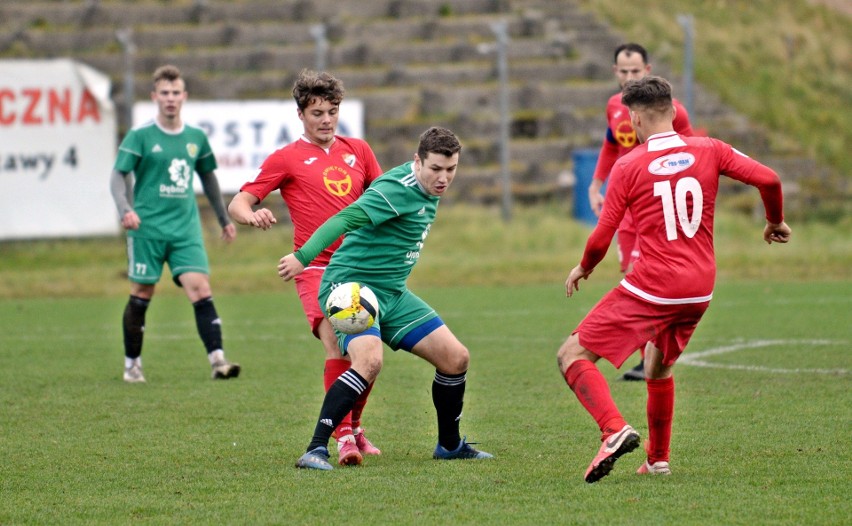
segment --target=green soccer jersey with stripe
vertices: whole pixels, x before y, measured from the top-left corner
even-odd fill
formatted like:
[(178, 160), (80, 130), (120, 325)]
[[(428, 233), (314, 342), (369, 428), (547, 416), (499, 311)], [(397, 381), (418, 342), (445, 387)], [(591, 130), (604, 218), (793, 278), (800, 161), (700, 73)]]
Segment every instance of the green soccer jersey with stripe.
[(440, 197), (427, 194), (417, 182), (413, 169), (413, 162), (409, 162), (387, 172), (376, 180), (352, 206), (359, 206), (370, 219), (370, 224), (346, 234), (342, 244), (333, 255), (322, 280), (334, 282), (359, 281), (390, 291), (400, 291), (405, 289), (407, 279), (418, 260), (435, 217)]
[(163, 129), (153, 120), (130, 131), (120, 145), (114, 169), (126, 173), (133, 172), (135, 179), (133, 191), (133, 207), (141, 222), (138, 230), (128, 230), (128, 236), (165, 240), (177, 240), (202, 235), (197, 203), (193, 187), (195, 173), (209, 173), (218, 167), (206, 135), (201, 129), (185, 124), (180, 131), (170, 132)]

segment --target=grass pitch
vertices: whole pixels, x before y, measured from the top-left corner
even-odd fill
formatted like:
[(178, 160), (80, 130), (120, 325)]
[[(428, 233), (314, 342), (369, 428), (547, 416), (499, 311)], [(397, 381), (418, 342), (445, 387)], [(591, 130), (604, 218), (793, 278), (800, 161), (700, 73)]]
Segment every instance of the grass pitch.
[[(294, 292), (217, 295), (229, 358), (243, 364), (243, 376), (230, 382), (212, 382), (188, 302), (179, 296), (156, 297), (149, 311), (143, 358), (148, 384), (123, 384), (120, 320), (125, 298), (9, 299), (0, 301), (0, 523), (5, 524), (316, 524), (339, 520), (375, 524), (848, 524), (852, 511), (847, 494), (852, 482), (849, 312), (852, 287), (847, 283), (773, 283), (758, 281), (720, 282), (712, 305), (675, 374), (677, 389), (671, 477), (641, 477), (633, 473), (644, 459), (639, 450), (619, 460), (612, 474), (593, 486), (583, 482), (583, 472), (598, 448), (598, 430), (560, 377), (555, 364), (556, 347), (613, 281), (592, 278), (575, 298), (565, 299), (561, 284), (514, 287), (419, 288), (472, 352), (462, 432), (497, 458), (487, 461), (438, 462), (431, 459), (437, 433), (430, 395), (432, 368), (414, 356), (387, 351), (385, 366), (364, 415), (369, 437), (385, 452), (360, 466), (319, 473), (297, 470), (292, 466), (309, 441), (323, 395), (321, 381), (322, 353), (307, 330)], [(618, 371), (601, 364), (624, 416), (646, 436), (644, 384), (617, 381)]]

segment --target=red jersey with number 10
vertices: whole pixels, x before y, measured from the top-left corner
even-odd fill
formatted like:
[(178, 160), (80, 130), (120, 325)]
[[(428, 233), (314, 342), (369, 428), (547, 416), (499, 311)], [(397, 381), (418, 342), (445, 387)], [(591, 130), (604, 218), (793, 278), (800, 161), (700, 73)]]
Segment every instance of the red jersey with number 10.
[[(264, 162), (256, 179), (242, 186), (241, 191), (248, 192), (261, 200), (278, 188), (288, 208), (294, 228), (294, 250), (298, 250), (318, 227), (329, 218), (356, 200), (373, 181), (383, 173), (370, 145), (360, 139), (335, 136), (335, 140), (327, 151), (303, 138), (295, 141), (271, 154)], [(311, 262), (309, 266), (326, 266), (333, 252), (340, 244), (342, 237), (328, 247)]]
[(591, 269), (602, 259), (626, 210), (632, 212), (642, 244), (641, 257), (634, 263), (633, 270), (621, 281), (621, 287), (649, 302), (661, 304), (697, 303), (712, 299), (716, 270), (713, 240), (714, 209), (721, 174), (759, 188), (768, 221), (775, 223), (783, 221), (781, 183), (774, 171), (739, 152), (720, 140), (704, 137), (687, 137), (670, 132), (655, 135), (616, 162), (610, 177), (607, 199), (597, 226), (588, 241), (581, 265), (584, 269)]

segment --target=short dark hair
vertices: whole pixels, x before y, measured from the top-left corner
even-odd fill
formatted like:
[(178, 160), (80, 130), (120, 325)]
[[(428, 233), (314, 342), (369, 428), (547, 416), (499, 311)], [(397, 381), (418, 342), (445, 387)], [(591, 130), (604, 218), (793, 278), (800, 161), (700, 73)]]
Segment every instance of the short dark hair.
[(420, 159), (424, 161), (429, 153), (437, 153), (449, 157), (460, 151), (462, 147), (458, 139), (454, 133), (448, 129), (435, 126), (428, 129), (420, 135), (417, 153)]
[(168, 64), (160, 67), (155, 70), (152, 77), (154, 86), (159, 82), (163, 80), (173, 82), (181, 78), (181, 72), (178, 67), (170, 64)]
[(638, 53), (642, 56), (643, 63), (648, 64), (648, 53), (644, 47), (636, 43), (631, 43), (620, 44), (615, 50), (613, 58), (613, 64), (617, 63), (618, 55), (622, 52), (626, 51), (628, 56), (633, 53)]
[(625, 83), (622, 93), (622, 103), (632, 110), (643, 109), (651, 110), (661, 112), (670, 110), (672, 107), (672, 89), (670, 84), (666, 79), (656, 76), (647, 76), (638, 80), (631, 80)]
[(335, 105), (339, 105), (344, 97), (345, 90), (342, 82), (327, 72), (317, 72), (305, 69), (300, 72), (295, 82), (293, 88), (292, 93), (299, 109), (303, 110), (315, 100), (318, 99), (328, 101)]

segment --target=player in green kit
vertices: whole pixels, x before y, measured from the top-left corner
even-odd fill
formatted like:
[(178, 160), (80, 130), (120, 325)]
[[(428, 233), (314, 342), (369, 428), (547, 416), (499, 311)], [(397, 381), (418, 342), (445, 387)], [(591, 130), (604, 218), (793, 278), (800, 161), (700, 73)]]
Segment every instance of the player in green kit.
[(145, 382), (141, 364), (141, 354), (146, 312), (163, 270), (164, 263), (168, 263), (175, 283), (183, 289), (194, 307), (197, 330), (207, 351), (213, 379), (225, 379), (239, 376), (240, 366), (225, 360), (222, 342), (221, 323), (213, 303), (209, 277), (209, 264), (203, 241), (198, 208), (193, 187), (194, 172), (198, 172), (205, 193), (222, 228), (222, 239), (230, 243), (237, 232), (227, 215), (215, 173), (216, 160), (203, 130), (185, 124), (181, 118), (182, 105), (187, 96), (185, 84), (177, 67), (168, 65), (155, 70), (152, 100), (158, 105), (158, 113), (155, 119), (131, 130), (120, 145), (110, 184), (122, 225), (127, 231), (128, 277), (131, 283), (130, 297), (123, 316), (125, 359), (124, 381), (132, 383)]
[(305, 453), (295, 465), (300, 468), (331, 470), (327, 443), (336, 425), (351, 409), (358, 396), (379, 374), (383, 361), (383, 341), (394, 350), (403, 349), (431, 363), (437, 369), (431, 389), (438, 423), (438, 443), (433, 454), (434, 459), (485, 459), (493, 456), (474, 448), (460, 435), (459, 428), (470, 352), (455, 336), (431, 307), (407, 288), (406, 281), (419, 257), (434, 220), (440, 199), (455, 178), (461, 148), (458, 139), (450, 130), (433, 126), (422, 134), (414, 160), (389, 171), (374, 181), (361, 197), (325, 222), (298, 251), (281, 258), (278, 268), (279, 277), (287, 281), (301, 273), (320, 251), (344, 234), (345, 238), (327, 266), (321, 283), (319, 301), (323, 306), (334, 285), (354, 281), (366, 284), (374, 291), (379, 303), (379, 317), (370, 329), (357, 334), (337, 334), (341, 350), (351, 358), (351, 368), (340, 376), (326, 393), (312, 440)]

